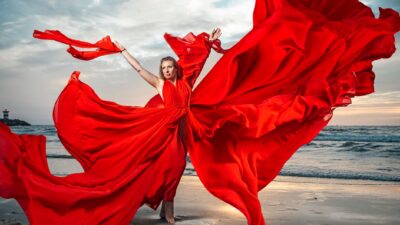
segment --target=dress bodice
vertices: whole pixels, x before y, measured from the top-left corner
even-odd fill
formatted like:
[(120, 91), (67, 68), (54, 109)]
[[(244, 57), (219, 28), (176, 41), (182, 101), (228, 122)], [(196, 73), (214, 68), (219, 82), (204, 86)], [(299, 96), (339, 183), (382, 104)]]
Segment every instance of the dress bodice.
[(163, 94), (165, 108), (166, 107), (187, 108), (189, 104), (191, 92), (191, 88), (190, 87), (184, 80), (178, 79), (177, 78), (176, 85), (174, 85), (171, 81), (167, 80), (165, 80), (163, 88)]

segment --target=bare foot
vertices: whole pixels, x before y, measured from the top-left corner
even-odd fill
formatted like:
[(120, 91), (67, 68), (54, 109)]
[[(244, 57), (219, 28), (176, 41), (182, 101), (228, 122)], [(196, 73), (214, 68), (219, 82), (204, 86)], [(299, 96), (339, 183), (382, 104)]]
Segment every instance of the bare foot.
[(168, 201), (166, 202), (165, 203), (165, 217), (166, 221), (170, 224), (174, 224), (175, 223), (174, 212), (174, 207), (173, 202), (169, 201)]

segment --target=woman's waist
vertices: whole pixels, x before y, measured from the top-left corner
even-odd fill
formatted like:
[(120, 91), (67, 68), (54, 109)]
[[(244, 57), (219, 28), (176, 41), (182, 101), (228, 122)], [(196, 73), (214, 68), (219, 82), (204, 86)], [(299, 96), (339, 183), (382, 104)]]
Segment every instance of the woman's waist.
[(189, 108), (189, 104), (177, 103), (173, 103), (169, 104), (164, 104), (164, 107), (167, 108), (172, 108), (183, 109), (187, 109)]

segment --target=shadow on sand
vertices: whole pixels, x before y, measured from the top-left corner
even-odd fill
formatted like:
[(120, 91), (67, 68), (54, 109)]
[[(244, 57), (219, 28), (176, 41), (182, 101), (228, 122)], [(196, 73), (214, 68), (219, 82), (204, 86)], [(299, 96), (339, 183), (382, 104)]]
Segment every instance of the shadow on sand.
[[(131, 225), (155, 225), (168, 224), (165, 220), (160, 218), (157, 215), (157, 218), (153, 217), (142, 217), (134, 218), (131, 223)], [(189, 221), (205, 219), (203, 218), (205, 217), (193, 215), (179, 216), (180, 215), (176, 216), (175, 215), (175, 219), (176, 223), (189, 222)]]

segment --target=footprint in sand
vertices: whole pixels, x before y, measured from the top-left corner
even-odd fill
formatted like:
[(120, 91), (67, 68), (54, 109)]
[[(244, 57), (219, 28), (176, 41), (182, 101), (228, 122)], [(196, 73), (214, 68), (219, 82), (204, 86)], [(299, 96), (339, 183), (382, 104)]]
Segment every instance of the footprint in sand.
[(324, 201), (325, 199), (326, 198), (322, 195), (318, 194), (314, 192), (307, 192), (309, 193), (304, 193), (299, 196), (307, 202), (318, 201)]
[(278, 201), (273, 202), (275, 201), (270, 201), (272, 202), (268, 202), (267, 205), (270, 206), (279, 206), (283, 205), (283, 203)]
[(323, 212), (312, 209), (309, 211), (315, 214), (323, 214)]
[(287, 208), (284, 210), (291, 211), (299, 211), (299, 209), (295, 208)]

